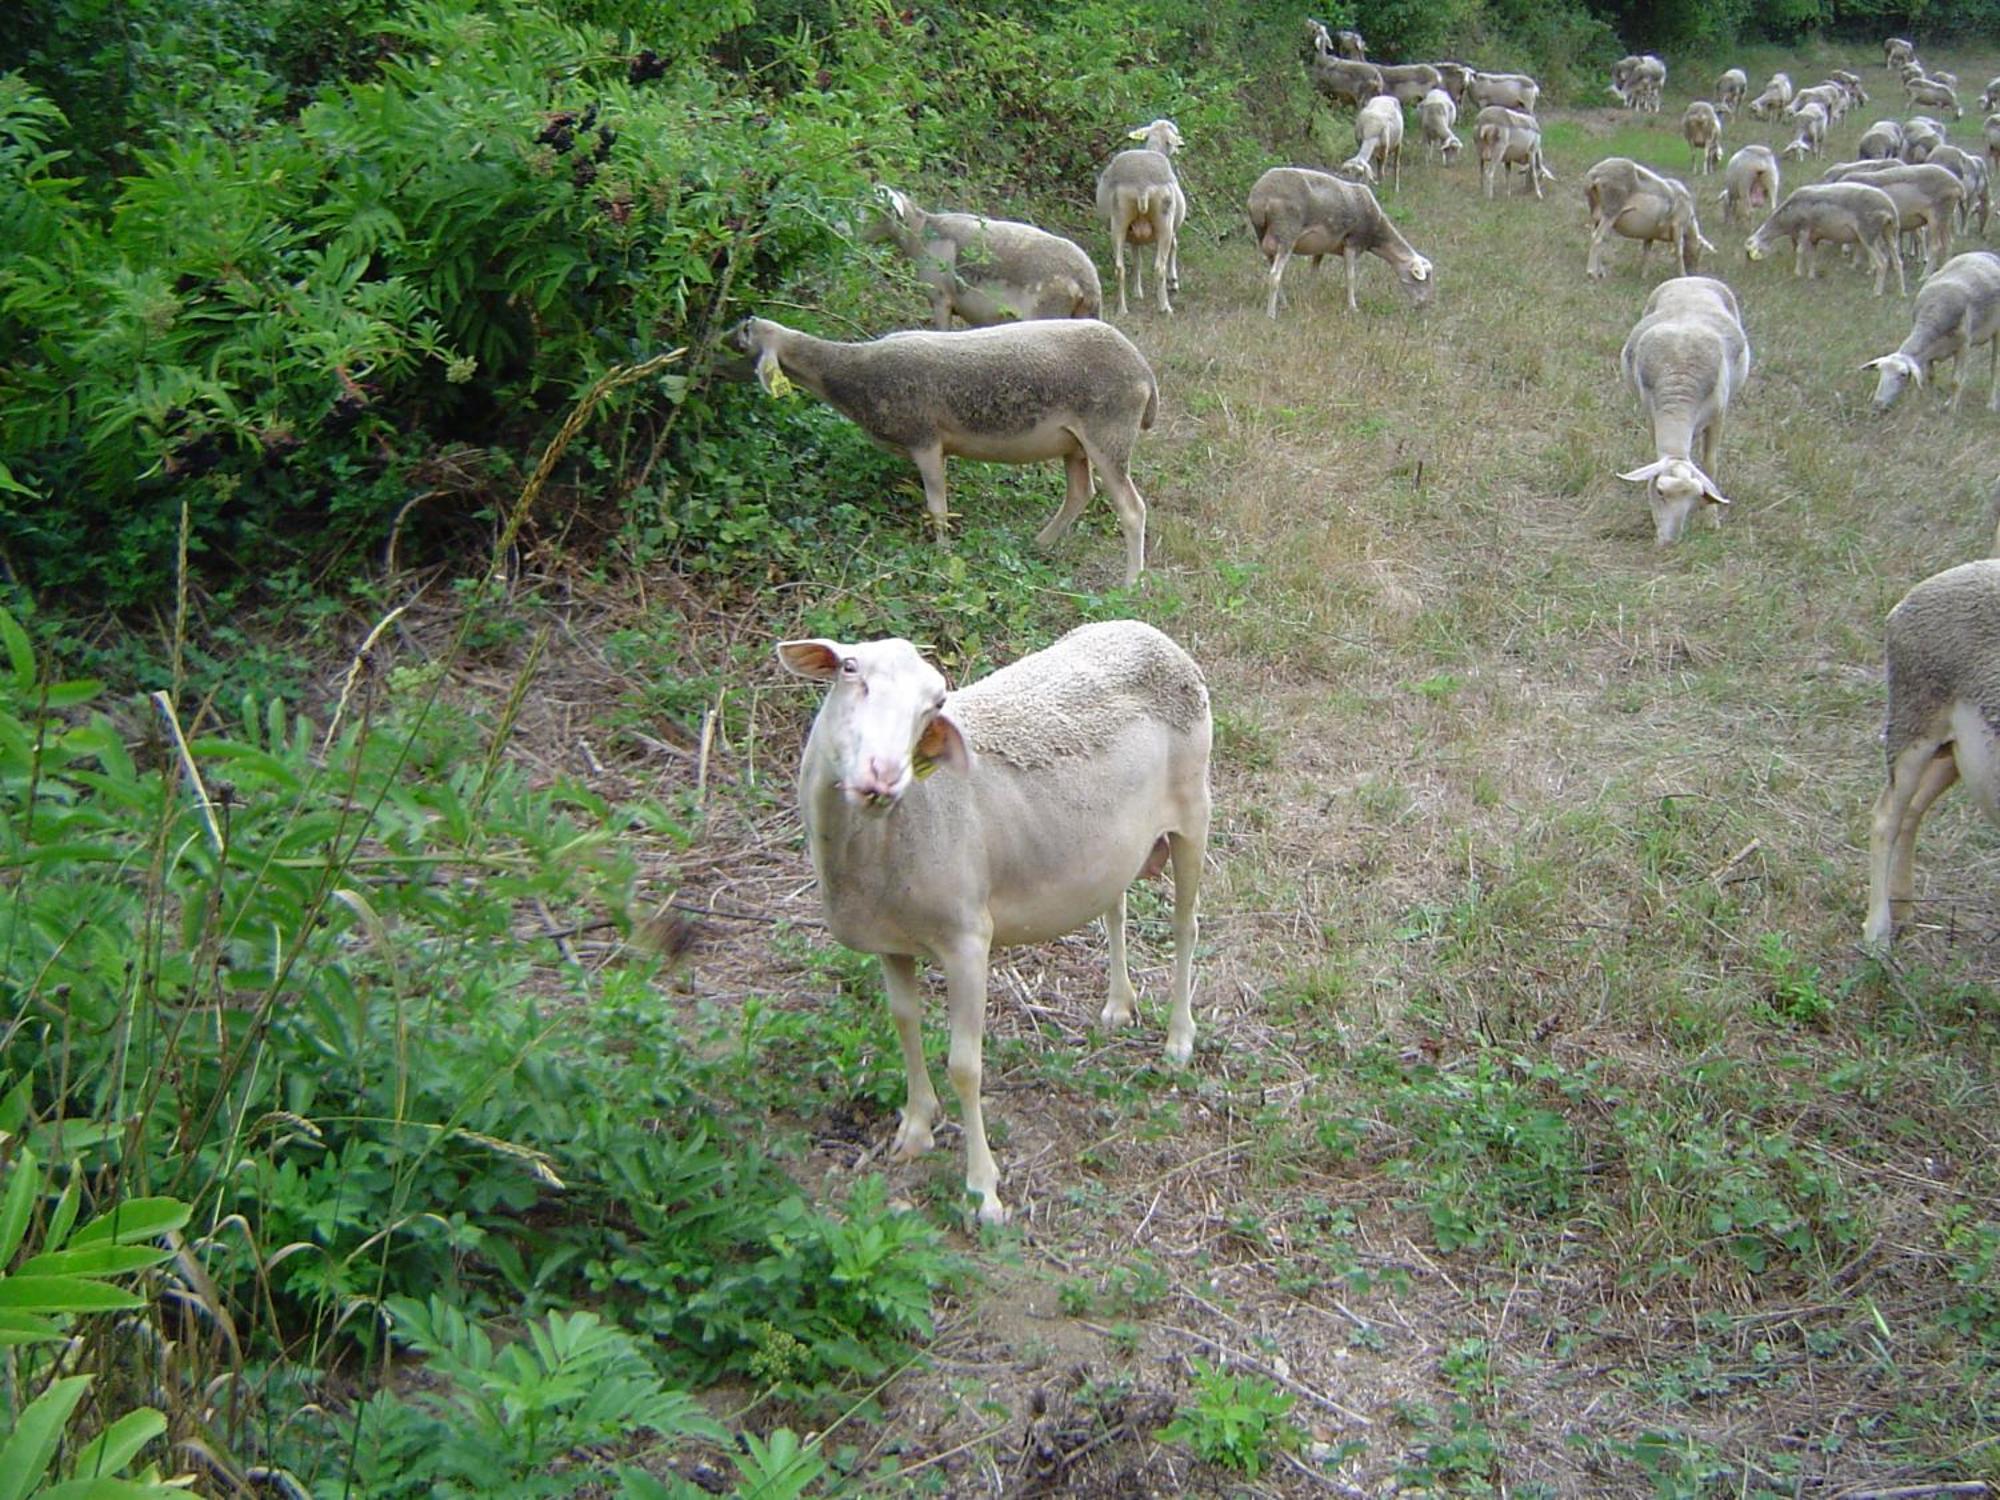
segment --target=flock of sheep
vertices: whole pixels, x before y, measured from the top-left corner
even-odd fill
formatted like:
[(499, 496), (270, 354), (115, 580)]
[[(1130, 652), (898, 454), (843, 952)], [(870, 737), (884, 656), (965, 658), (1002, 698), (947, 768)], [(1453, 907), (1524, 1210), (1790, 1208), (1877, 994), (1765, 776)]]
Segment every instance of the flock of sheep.
[[(1191, 969), (1209, 804), (1210, 709), (1199, 666), (1161, 631), (1133, 620), (1090, 625), (956, 693), (908, 641), (785, 640), (776, 649), (785, 669), (827, 686), (800, 763), (799, 796), (829, 932), (848, 947), (879, 955), (909, 1085), (895, 1149), (904, 1160), (929, 1148), (939, 1103), (923, 1060), (917, 958), (943, 968), (950, 1021), (949, 1077), (962, 1107), (969, 1187), (988, 1222), (1006, 1218), (980, 1109), (981, 1043), (991, 948), (1048, 939), (1106, 915), (1111, 944), (1106, 1026), (1135, 1016), (1124, 945), (1125, 888), (1173, 864), (1175, 956), (1167, 1057), (1178, 1063), (1192, 1054)], [(947, 530), (946, 458), (1065, 463), (1065, 500), (1036, 538), (1050, 544), (1101, 487), (1124, 535), (1126, 586), (1144, 570), (1146, 508), (1129, 470), (1138, 437), (1157, 415), (1158, 383), (1139, 349), (1105, 321), (1096, 265), (1075, 243), (1026, 224), (924, 210), (901, 193), (881, 188), (863, 234), (897, 244), (928, 291), (934, 327), (849, 344), (752, 317), (730, 335), (774, 398), (802, 385), (916, 466), (938, 537)], [(1926, 267), (1908, 339), (1876, 361), (1878, 410), (1949, 357), (1962, 367), (1982, 342), (1994, 349), (1993, 409), (2000, 410), (2000, 257), (1982, 250), (1947, 259), (1954, 220), (1986, 222), (1991, 174), (2000, 166), (2000, 112), (1985, 121), (1985, 153), (1958, 150), (1935, 118), (1879, 122), (1863, 137), (1861, 158), (1780, 199), (1780, 160), (1820, 154), (1829, 124), (1868, 99), (1860, 76), (1842, 71), (1803, 91), (1780, 72), (1745, 106), (1749, 79), (1731, 68), (1681, 121), (1698, 172), (1722, 167), (1724, 124), (1738, 112), (1791, 122), (1797, 133), (1782, 152), (1747, 144), (1722, 168), (1725, 221), (1768, 210), (1744, 243), (1751, 260), (1792, 239), (1796, 274), (1818, 274), (1817, 245), (1841, 243), (1866, 256), (1881, 296), (1891, 268), (1905, 291), (1901, 235), (1916, 234)], [(1272, 319), (1292, 257), (1342, 255), (1351, 310), (1358, 255), (1379, 255), (1419, 306), (1434, 296), (1433, 266), (1385, 215), (1371, 187), (1399, 181), (1405, 106), (1415, 106), (1424, 144), (1448, 165), (1464, 150), (1455, 128), (1464, 101), (1479, 105), (1472, 134), (1486, 195), (1517, 171), (1538, 198), (1546, 181), (1534, 79), (1451, 64), (1369, 63), (1361, 37), (1308, 20), (1312, 80), (1324, 96), (1353, 105), (1357, 151), (1334, 172), (1273, 167), (1250, 188), (1247, 215), (1266, 266)], [(1727, 500), (1712, 477), (1724, 414), (1749, 375), (1752, 355), (1735, 293), (1696, 270), (1707, 241), (1686, 184), (1616, 156), (1585, 173), (1589, 276), (1601, 279), (1611, 236), (1666, 243), (1680, 271), (1653, 290), (1623, 347), (1620, 366), (1651, 426), (1655, 459), (1619, 477), (1646, 486), (1659, 544), (1672, 543), (1703, 509), (1717, 525)], [(1926, 808), (1962, 774), (1994, 821), (2000, 814), (2000, 653), (1973, 648), (2000, 638), (2000, 560), (1952, 568), (1914, 589), (1888, 620), (1888, 783), (1873, 813), (1866, 943), (1887, 948), (1897, 907), (1911, 900), (1913, 838)], [(1140, 126), (1101, 172), (1096, 195), (1127, 313), (1126, 247), (1134, 247), (1140, 303), (1150, 246), (1158, 310), (1170, 313), (1189, 203), (1172, 161), (1184, 140), (1171, 119)], [(1901, 70), (1910, 102), (1960, 114), (1952, 78), (1925, 71), (1907, 40), (1889, 39), (1884, 65)], [(1658, 57), (1630, 56), (1615, 65), (1609, 90), (1634, 111), (1659, 111), (1667, 69)], [(1981, 107), (2000, 105), (1996, 78)]]

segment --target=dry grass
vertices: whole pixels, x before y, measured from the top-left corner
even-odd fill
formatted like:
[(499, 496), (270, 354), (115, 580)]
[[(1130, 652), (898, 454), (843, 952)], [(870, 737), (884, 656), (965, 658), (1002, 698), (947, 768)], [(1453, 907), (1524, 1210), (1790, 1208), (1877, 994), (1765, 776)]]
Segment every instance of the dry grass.
[[(1756, 367), (1724, 438), (1718, 477), (1736, 502), (1723, 528), (1656, 551), (1642, 494), (1613, 475), (1653, 456), (1615, 355), (1662, 265), (1620, 242), (1607, 284), (1586, 283), (1580, 174), (1615, 149), (1684, 176), (1677, 91), (1658, 117), (1555, 113), (1549, 198), (1478, 199), (1475, 169), (1409, 163), (1390, 210), (1439, 269), (1437, 305), (1418, 313), (1370, 260), (1358, 315), (1345, 312), (1338, 273), (1294, 266), (1276, 325), (1235, 202), (1200, 200), (1177, 317), (1124, 320), (1159, 372), (1164, 410), (1137, 473), (1155, 515), (1151, 574), (1135, 601), (1204, 661), (1221, 725), (1193, 1068), (1157, 1069), (1158, 1034), (1097, 1036), (1102, 934), (1007, 954), (995, 968), (987, 1074), (996, 1147), (1020, 1224), (984, 1246), (985, 1284), (949, 1317), (927, 1363), (886, 1390), (870, 1443), (950, 1494), (1387, 1493), (1398, 1482), (1465, 1494), (1855, 1494), (1865, 1487), (2000, 1476), (2000, 1312), (1967, 1326), (1978, 1233), (2000, 1234), (2000, 1141), (1995, 1141), (2000, 842), (1957, 797), (1939, 806), (1919, 847), (1921, 908), (1888, 972), (1859, 958), (1866, 814), (1879, 782), (1879, 621), (1912, 582), (1991, 547), (2000, 422), (1971, 397), (1955, 417), (1927, 390), (1876, 420), (1860, 363), (1901, 341), (1909, 307), (1847, 267), (1805, 284), (1781, 261), (1749, 266), (1700, 178), (1705, 227), (1746, 310)], [(788, 805), (789, 760), (809, 705), (742, 648), (785, 626), (786, 600), (719, 621), (678, 598), (684, 664), (720, 674), (745, 716), (710, 744), (649, 741), (647, 774), (702, 793), (701, 841), (657, 861), (683, 906), (718, 908), (680, 973), (685, 996), (725, 1003), (754, 992), (815, 1004), (810, 978), (769, 942), (773, 923), (814, 930), (817, 906)], [(1250, 1483), (1200, 1466), (1153, 1436), (1185, 1393), (1192, 1357), (1234, 1362), (1290, 1389), (1311, 1446)], [(529, 700), (549, 738), (588, 740), (595, 658), (580, 631), (551, 660), (575, 691)], [(850, 1131), (811, 1120), (828, 1180), (882, 1167), (890, 1117)], [(889, 1170), (903, 1195), (949, 1215), (963, 1168), (951, 1134), (927, 1163)], [(1111, 526), (1098, 514), (1062, 555), (1096, 589), (1116, 575)], [(1167, 978), (1162, 902), (1141, 897), (1140, 984), (1157, 1001)], [(1831, 161), (1880, 113), (1880, 102), (1837, 126)], [(1964, 80), (2000, 72), (2000, 57), (1956, 56)], [(1739, 120), (1727, 148), (1784, 132)]]

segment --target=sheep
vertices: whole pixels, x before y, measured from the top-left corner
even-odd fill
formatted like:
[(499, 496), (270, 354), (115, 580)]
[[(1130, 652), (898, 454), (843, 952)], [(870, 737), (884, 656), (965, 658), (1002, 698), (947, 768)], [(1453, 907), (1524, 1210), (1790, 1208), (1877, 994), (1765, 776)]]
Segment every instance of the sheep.
[(1904, 163), (1914, 165), (1926, 163), (1931, 151), (1946, 139), (1946, 133), (1938, 122), (1926, 116), (1913, 116), (1902, 125), (1904, 145), (1900, 155)]
[(1857, 144), (1856, 153), (1860, 159), (1900, 160), (1904, 141), (1904, 133), (1901, 124), (1893, 120), (1878, 120), (1868, 127)]
[(1822, 109), (1830, 126), (1843, 118), (1851, 102), (1848, 92), (1837, 83), (1829, 82), (1796, 91), (1788, 111), (1796, 115), (1808, 103), (1817, 104)]
[(1954, 119), (1962, 118), (1963, 112), (1953, 87), (1933, 77), (1913, 80), (1905, 85), (1909, 104), (1949, 108)]
[(1489, 105), (1481, 109), (1475, 120), (1475, 149), (1479, 162), (1485, 194), (1490, 200), (1495, 194), (1496, 180), (1511, 168), (1519, 167), (1537, 198), (1543, 197), (1541, 183), (1544, 178), (1553, 179), (1542, 158), (1540, 127), (1533, 115), (1497, 105)]
[(1348, 310), (1358, 310), (1355, 294), (1356, 261), (1362, 251), (1378, 255), (1394, 269), (1402, 286), (1418, 306), (1428, 305), (1434, 294), (1432, 262), (1414, 250), (1384, 213), (1369, 188), (1311, 169), (1281, 167), (1264, 172), (1247, 198), (1250, 223), (1268, 267), (1268, 316), (1275, 320), (1284, 269), (1295, 254), (1311, 256), (1316, 267), (1321, 256), (1337, 253), (1344, 256)]
[(1090, 623), (956, 693), (906, 639), (847, 644), (823, 638), (779, 641), (776, 656), (787, 671), (828, 686), (802, 752), (797, 791), (827, 929), (844, 946), (879, 956), (887, 1000), (904, 1059), (908, 1087), (893, 1154), (908, 1161), (930, 1149), (940, 1106), (924, 1058), (917, 959), (928, 958), (944, 970), (950, 1029), (948, 1076), (961, 1108), (968, 1193), (978, 1195), (980, 1221), (1001, 1224), (1007, 1217), (982, 1115), (981, 1081), (988, 970), (994, 947), (1047, 941), (1104, 915), (1110, 940), (1108, 997), (1099, 1022), (1114, 1028), (1137, 1018), (1124, 935), (1127, 886), (1172, 862), (1174, 962), (1165, 1056), (1170, 1064), (1186, 1064), (1195, 1043), (1191, 999), (1198, 894), (1211, 808), (1208, 778), (1213, 732), (1207, 689), (1199, 666), (1165, 634), (1137, 620)]
[(1462, 105), (1476, 70), (1465, 64), (1451, 61), (1444, 61), (1435, 64), (1441, 76), (1439, 87), (1451, 96), (1454, 106)]
[(1935, 148), (1927, 159), (1926, 165), (1941, 166), (1959, 178), (1964, 188), (1959, 224), (1961, 229), (1968, 228), (1973, 215), (1977, 215), (1980, 235), (1986, 234), (1991, 204), (1991, 175), (1986, 159), (1948, 143)]
[(1681, 124), (1683, 134), (1690, 148), (1697, 170), (1705, 175), (1721, 164), (1723, 155), (1721, 140), (1722, 127), (1720, 118), (1713, 104), (1698, 100), (1690, 103), (1684, 112)]
[(1442, 161), (1450, 165), (1462, 149), (1462, 142), (1453, 131), (1457, 113), (1455, 102), (1449, 92), (1440, 86), (1429, 91), (1420, 103), (1418, 111), (1421, 130), (1427, 156), (1434, 147)]
[(1614, 64), (1611, 82), (1607, 90), (1623, 104), (1635, 110), (1645, 109), (1650, 105), (1656, 111), (1666, 75), (1666, 65), (1656, 55), (1629, 55)]
[(1385, 92), (1394, 97), (1401, 105), (1416, 105), (1431, 89), (1439, 87), (1442, 82), (1442, 72), (1431, 64), (1416, 63), (1396, 65), (1385, 64), (1380, 67)]
[(1865, 105), (1870, 101), (1863, 82), (1859, 75), (1851, 71), (1843, 69), (1830, 70), (1829, 78), (1841, 85), (1848, 95), (1851, 105)]
[(1325, 55), (1356, 61), (1366, 61), (1366, 45), (1361, 33), (1346, 29), (1331, 31), (1321, 22), (1308, 17), (1306, 24), (1318, 52)]
[(1915, 56), (1914, 42), (1898, 37), (1891, 37), (1884, 40), (1883, 44), (1885, 69), (1893, 70), (1902, 65), (1909, 63)]
[[(1178, 290), (1178, 235), (1189, 209), (1170, 158), (1184, 143), (1174, 121), (1162, 118), (1129, 133), (1129, 139), (1144, 142), (1139, 148), (1120, 151), (1105, 167), (1096, 186), (1096, 209), (1110, 229), (1118, 275), (1118, 313), (1127, 315), (1125, 244), (1153, 243), (1159, 311), (1171, 314), (1170, 289)], [(1139, 297), (1144, 298), (1144, 261), (1137, 268)]]
[(1980, 343), (1989, 344), (1992, 352), (1989, 410), (2000, 411), (2000, 254), (1975, 250), (1952, 258), (1923, 283), (1914, 302), (1912, 330), (1896, 351), (1865, 363), (1861, 369), (1879, 371), (1872, 407), (1878, 413), (1887, 412), (1908, 383), (1922, 384), (1940, 359), (1954, 359), (1953, 411), (1957, 410), (1963, 394), (1965, 364)]
[(1766, 208), (1777, 202), (1781, 179), (1778, 159), (1768, 146), (1753, 143), (1738, 150), (1730, 159), (1725, 171), (1725, 185), (1719, 197), (1723, 205), (1725, 223), (1747, 222), (1750, 210)]
[(1475, 103), (1483, 107), (1496, 105), (1533, 115), (1539, 96), (1539, 84), (1530, 76), (1519, 74), (1498, 74), (1475, 71), (1467, 89)]
[(1721, 74), (1716, 82), (1715, 91), (1718, 110), (1732, 113), (1741, 107), (1748, 91), (1748, 78), (1743, 69), (1732, 67)]
[(1900, 295), (1907, 292), (1897, 236), (1898, 214), (1896, 205), (1882, 189), (1860, 182), (1819, 183), (1793, 190), (1745, 241), (1745, 256), (1754, 262), (1762, 259), (1779, 238), (1791, 238), (1795, 248), (1795, 275), (1818, 276), (1818, 243), (1851, 243), (1860, 245), (1875, 270), (1875, 296), (1883, 295), (1887, 273), (1893, 265)]
[(1840, 163), (1823, 173), (1823, 182), (1864, 181), (1887, 192), (1899, 211), (1899, 230), (1916, 235), (1923, 247), (1925, 276), (1931, 273), (1949, 253), (1953, 225), (1965, 196), (1964, 184), (1945, 167), (1925, 164), (1907, 165), (1870, 161)]
[(865, 240), (891, 240), (915, 264), (918, 277), (928, 287), (936, 329), (949, 329), (954, 312), (968, 324), (981, 326), (1022, 319), (1095, 318), (1102, 308), (1098, 273), (1089, 256), (1073, 242), (1026, 224), (962, 213), (928, 213), (895, 189), (880, 188), (877, 213), (861, 232)]
[(1724, 412), (1747, 378), (1752, 358), (1735, 296), (1724, 283), (1707, 277), (1686, 276), (1663, 281), (1653, 292), (1622, 349), (1619, 363), (1625, 380), (1639, 398), (1650, 422), (1657, 457), (1653, 463), (1618, 475), (1625, 481), (1646, 484), (1658, 546), (1678, 540), (1691, 516), (1707, 503), (1712, 524), (1720, 526), (1720, 508), (1730, 503), (1711, 478)]
[(1984, 147), (1990, 173), (1994, 175), (2000, 175), (2000, 112), (1987, 116), (1983, 124), (1983, 135)]
[(1828, 121), (1825, 109), (1818, 102), (1809, 102), (1795, 114), (1796, 132), (1794, 139), (1783, 148), (1782, 155), (1802, 159), (1806, 156), (1822, 154)]
[(1323, 53), (1315, 57), (1312, 68), (1314, 86), (1332, 101), (1348, 104), (1358, 109), (1370, 99), (1385, 92), (1382, 70), (1372, 63), (1345, 60)]
[(822, 340), (765, 319), (749, 318), (732, 330), (730, 343), (755, 358), (758, 380), (775, 397), (796, 381), (850, 419), (878, 446), (907, 455), (920, 473), (928, 512), (941, 542), (948, 525), (946, 457), (1019, 464), (1061, 458), (1066, 472), (1065, 502), (1036, 537), (1046, 548), (1073, 522), (1090, 496), (1093, 465), (1116, 513), (1126, 544), (1125, 586), (1134, 586), (1143, 568), (1146, 506), (1130, 476), (1129, 463), (1140, 432), (1153, 426), (1158, 400), (1157, 383), (1144, 357), (1118, 329), (1096, 320), (1045, 321), (949, 332), (910, 331), (855, 344)]
[[(1372, 99), (1356, 113), (1354, 128), (1358, 149), (1355, 155), (1341, 164), (1337, 170), (1342, 176), (1372, 184), (1393, 167), (1395, 187), (1400, 188), (1400, 155), (1404, 131), (1402, 106), (1393, 96), (1385, 94)], [(1379, 156), (1380, 168), (1374, 163)]]
[(1608, 273), (1603, 263), (1604, 245), (1613, 233), (1641, 241), (1640, 267), (1642, 272), (1652, 241), (1664, 241), (1678, 255), (1681, 275), (1693, 274), (1703, 250), (1715, 251), (1699, 230), (1693, 196), (1679, 180), (1661, 176), (1627, 158), (1615, 157), (1602, 160), (1586, 173), (1584, 190), (1592, 232), (1586, 265), (1587, 276), (1602, 280)]
[(1987, 83), (1980, 97), (1979, 107), (1982, 113), (1990, 113), (2000, 108), (2000, 76), (1996, 76)]
[(1774, 118), (1790, 104), (1794, 91), (1792, 83), (1787, 74), (1777, 71), (1750, 104), (1749, 109), (1754, 118)]

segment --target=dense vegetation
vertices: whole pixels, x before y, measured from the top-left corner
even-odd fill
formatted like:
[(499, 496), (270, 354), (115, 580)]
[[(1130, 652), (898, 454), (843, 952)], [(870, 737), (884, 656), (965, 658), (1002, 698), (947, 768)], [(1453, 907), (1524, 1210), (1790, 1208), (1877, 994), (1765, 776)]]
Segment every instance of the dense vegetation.
[[(1134, 122), (1171, 112), (1200, 147), (1187, 166), (1201, 236), (1234, 233), (1236, 185), (1297, 146), (1311, 113), (1292, 11), (1191, 3), (904, 7), (878, 0), (663, 5), (626, 0), (27, 1), (0, 13), (0, 541), (9, 587), (0, 693), (6, 1007), (0, 1011), (0, 1342), (22, 1346), (5, 1388), (0, 1473), (127, 1473), (136, 1491), (193, 1466), (215, 1492), (272, 1470), (324, 1494), (689, 1493), (663, 1460), (725, 1436), (688, 1390), (741, 1390), (734, 1484), (765, 1498), (864, 1484), (897, 1464), (848, 1435), (970, 1275), (939, 1203), (910, 1214), (866, 1171), (833, 1197), (800, 1187), (796, 1139), (760, 1146), (771, 1116), (878, 1115), (898, 1097), (867, 964), (786, 934), (777, 939), (822, 1005), (660, 1008), (677, 934), (651, 907), (679, 872), (632, 849), (697, 850), (714, 811), (700, 782), (609, 797), (583, 776), (505, 753), (569, 621), (532, 579), (664, 578), (723, 612), (811, 579), (804, 626), (919, 635), (960, 668), (1117, 605), (971, 520), (961, 554), (873, 544), (904, 471), (816, 406), (774, 415), (715, 355), (715, 335), (749, 306), (799, 307), (831, 330), (908, 322), (911, 300), (850, 244), (856, 206), (877, 178), (951, 201), (1001, 203), (1082, 235), (1094, 167)], [(1370, 1045), (1355, 1070), (1418, 1149), (1397, 1160), (1441, 1253), (1480, 1251), (1581, 1198), (1597, 1076), (1497, 1056), (1411, 1087), (1393, 1047)], [(1391, 55), (1452, 52), (1531, 69), (1580, 98), (1625, 45), (1714, 50), (1734, 39), (1990, 30), (1993, 0), (1894, 7), (1774, 0), (1660, 6), (1397, 0), (1320, 7)], [(1684, 1209), (1722, 1227), (1642, 1273), (1751, 1276), (1858, 1245), (1857, 1212), (1820, 1157), (1718, 1126), (1656, 1143), (1659, 1173), (1715, 1177)], [(607, 734), (682, 723), (688, 761), (756, 734), (728, 679), (742, 649), (733, 631), (677, 648), (708, 664), (622, 702)], [(1281, 1389), (1206, 1364), (1168, 1439), (1251, 1475), (1291, 1438)], [(1934, 1336), (1991, 1342), (2000, 1229), (1968, 1209), (1948, 1226), (1963, 1289)], [(1459, 901), (1413, 907), (1403, 934), (1476, 971), (1502, 922), (1476, 879)], [(1816, 1025), (1832, 1007), (1818, 971), (1773, 933), (1750, 968), (1781, 1024)], [(363, 646), (336, 696), (313, 697), (290, 652), (330, 624), (348, 645), (414, 632), (426, 648), (384, 671)], [(1438, 1416), (1438, 1480), (1472, 1486), (1491, 1469), (1458, 1409)], [(1710, 860), (1668, 801), (1642, 838), (1661, 871)], [(1940, 990), (1907, 1026), (1985, 1036), (1977, 999)], [(1704, 1474), (1708, 1456), (1664, 1442), (1620, 1472)], [(446, 619), (403, 613), (408, 569), (455, 592)], [(1344, 978), (1305, 972), (1273, 997), (1302, 1018)], [(612, 631), (607, 653), (645, 664), (663, 649), (643, 618)], [(1072, 1310), (1146, 1306), (1144, 1263)], [(1332, 1115), (1315, 1125), (1321, 1158), (1351, 1157), (1364, 1126)], [(1492, 1395), (1486, 1350), (1460, 1359), (1469, 1413)], [(1255, 763), (1262, 731), (1224, 717), (1229, 753)], [(1252, 573), (1223, 568), (1220, 613), (1240, 612)], [(453, 696), (486, 663), (502, 680), (474, 709)], [(734, 790), (754, 818), (782, 793), (750, 777)], [(1325, 1211), (1326, 1258), (1353, 1226)]]

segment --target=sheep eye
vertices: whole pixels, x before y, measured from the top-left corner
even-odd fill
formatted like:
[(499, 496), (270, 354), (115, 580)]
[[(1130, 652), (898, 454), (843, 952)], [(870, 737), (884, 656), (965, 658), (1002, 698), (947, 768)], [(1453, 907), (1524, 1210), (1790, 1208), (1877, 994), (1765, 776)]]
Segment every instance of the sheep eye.
[(844, 676), (851, 677), (858, 677), (860, 669), (857, 659), (850, 657), (841, 660), (841, 670)]

